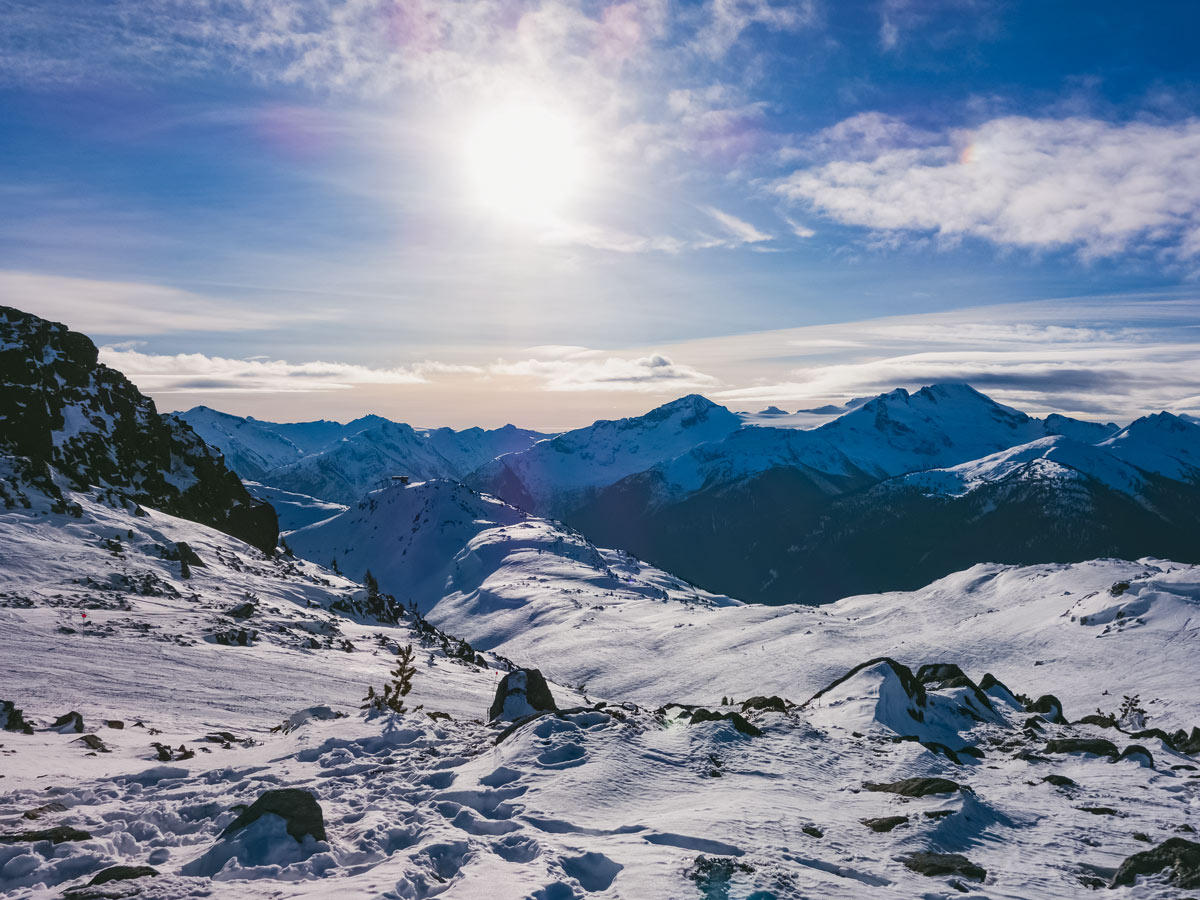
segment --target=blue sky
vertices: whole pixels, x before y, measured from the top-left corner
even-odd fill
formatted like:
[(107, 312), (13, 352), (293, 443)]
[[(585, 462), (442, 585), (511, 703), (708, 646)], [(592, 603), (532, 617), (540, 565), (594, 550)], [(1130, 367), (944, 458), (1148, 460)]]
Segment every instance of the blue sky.
[(953, 0), (630, 2), (392, 0), (111, 3), (4, 2), (0, 12), (0, 298), (84, 329), (165, 409), (201, 403), (272, 418), (352, 417), (368, 410), (424, 424), (577, 425), (602, 415), (631, 414), (692, 389), (739, 408), (812, 406), (930, 379), (971, 379), (998, 398), (1031, 409), (1124, 419), (1155, 408), (1200, 411), (1200, 302), (1200, 64), (1191, 42), (1200, 29), (1196, 4)]

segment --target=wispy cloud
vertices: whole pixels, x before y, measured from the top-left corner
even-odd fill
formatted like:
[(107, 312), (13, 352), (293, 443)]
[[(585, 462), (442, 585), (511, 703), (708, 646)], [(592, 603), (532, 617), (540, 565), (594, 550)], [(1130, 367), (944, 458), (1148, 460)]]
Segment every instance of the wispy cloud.
[(531, 376), (539, 380), (545, 391), (599, 391), (654, 392), (700, 390), (711, 389), (719, 384), (717, 379), (692, 367), (674, 362), (671, 358), (657, 353), (634, 358), (607, 355), (594, 351), (583, 350), (567, 355), (553, 354), (555, 358), (532, 358), (515, 362), (500, 362), (489, 367), (489, 373), (500, 376)]
[(753, 225), (731, 214), (714, 207), (709, 206), (702, 209), (706, 213), (719, 223), (722, 228), (732, 239), (735, 244), (759, 243), (773, 240), (773, 236), (761, 231)]
[(376, 368), (344, 363), (311, 362), (291, 363), (282, 360), (250, 359), (233, 359), (196, 353), (168, 355), (149, 354), (106, 345), (100, 349), (100, 361), (122, 372), (143, 390), (157, 394), (218, 392), (223, 393), (281, 393), (347, 390), (359, 385), (381, 384), (406, 385), (426, 383), (432, 374), (463, 371), (480, 372), (477, 368), (426, 362), (399, 368)]
[[(856, 118), (856, 126), (869, 126), (879, 152), (867, 159), (840, 159), (794, 173), (775, 184), (779, 193), (841, 223), (890, 232), (932, 234), (947, 240), (971, 235), (997, 244), (1033, 248), (1076, 247), (1084, 257), (1101, 257), (1161, 247), (1170, 258), (1192, 259), (1200, 255), (1200, 169), (1194, 163), (1200, 155), (1200, 119), (1165, 125), (1138, 122), (1119, 124), (1084, 118), (1038, 119), (1015, 116), (991, 120), (976, 128), (948, 133), (934, 146), (913, 146), (912, 135), (893, 120)], [(890, 138), (902, 145), (885, 148)]]
[[(1074, 306), (1042, 302), (913, 315), (734, 337), (673, 347), (672, 353), (685, 359), (698, 352), (731, 363), (713, 367), (725, 381), (742, 384), (715, 393), (713, 398), (740, 408), (772, 403), (792, 407), (810, 407), (890, 390), (939, 382), (966, 382), (1006, 403), (1035, 412), (1059, 411), (1093, 417), (1128, 419), (1156, 409), (1195, 410), (1200, 392), (1200, 333), (1190, 301), (1156, 301), (1145, 298), (1115, 298), (1110, 301), (1078, 300)], [(787, 349), (793, 351), (794, 363), (773, 380), (762, 375)], [(1074, 319), (1101, 324), (1076, 325)]]

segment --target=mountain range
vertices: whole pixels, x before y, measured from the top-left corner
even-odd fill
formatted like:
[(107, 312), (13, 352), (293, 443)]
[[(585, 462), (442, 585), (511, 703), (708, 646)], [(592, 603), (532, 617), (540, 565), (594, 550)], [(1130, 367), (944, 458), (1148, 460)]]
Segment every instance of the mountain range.
[(936, 384), (911, 392), (901, 389), (846, 404), (834, 418), (816, 427), (776, 426), (770, 410), (751, 416), (739, 415), (696, 394), (680, 398), (640, 416), (608, 421), (551, 436), (509, 427), (495, 431), (422, 430), (370, 416), (344, 426), (327, 422), (279, 426), (199, 408), (180, 415), (242, 470), (256, 493), (276, 500), (287, 531), (314, 523), (386, 483), (390, 474), (458, 480), (536, 515), (561, 520), (602, 546), (616, 546), (718, 593), (765, 603), (824, 603), (852, 593), (914, 588), (979, 561), (1026, 564), (1162, 554), (1193, 561), (1200, 550), (1192, 537), (1200, 525), (1200, 427), (1187, 418), (1159, 412), (1123, 427), (1052, 414), (1040, 419), (998, 403), (964, 384)]

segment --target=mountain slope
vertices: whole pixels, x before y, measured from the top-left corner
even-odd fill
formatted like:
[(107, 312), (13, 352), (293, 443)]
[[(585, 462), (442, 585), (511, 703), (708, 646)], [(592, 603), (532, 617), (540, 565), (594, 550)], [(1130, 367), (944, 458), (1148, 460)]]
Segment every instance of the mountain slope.
[(170, 415), (159, 415), (153, 403), (122, 375), (98, 362), (98, 350), (88, 338), (59, 325), (11, 308), (0, 307), (0, 451), (9, 474), (0, 484), (7, 505), (23, 501), (25, 482), (59, 497), (63, 485), (77, 489), (102, 488), (130, 501), (214, 526), (267, 552), (273, 552), (278, 531), (275, 513), (269, 505), (253, 499), (217, 453), (207, 446), (187, 424)]
[(1133, 557), (1160, 552), (1191, 561), (1199, 558), (1193, 540), (1199, 496), (1191, 474), (1200, 449), (1200, 431), (1175, 417), (1144, 419), (1113, 435), (1113, 427), (1055, 416), (1038, 419), (997, 404), (965, 385), (934, 385), (912, 394), (902, 390), (883, 395), (813, 431), (748, 427), (594, 493), (562, 516), (598, 543), (614, 544), (707, 587), (755, 602), (827, 602), (852, 593), (912, 588), (977, 562), (1029, 563), (1082, 560), (1107, 555)]
[(201, 406), (180, 414), (210, 444), (223, 450), (229, 463), (242, 477), (279, 490), (306, 495), (327, 502), (349, 504), (398, 473), (417, 479), (460, 478), (498, 456), (527, 449), (546, 435), (510, 425), (497, 429), (418, 429), (371, 414), (344, 424), (329, 421), (283, 424), (227, 415)]
[[(387, 551), (389, 522), (410, 536), (415, 514), (423, 565), (439, 571), (470, 555), (481, 567), (429, 607), (431, 618), (462, 621), (516, 662), (541, 666), (560, 712), (513, 722), (485, 722), (505, 659), (471, 653), (410, 615), (394, 626), (355, 612), (370, 592), (310, 563), (263, 556), (217, 531), (153, 511), (141, 517), (67, 490), (78, 517), (40, 507), (0, 511), (0, 644), (7, 650), (3, 700), (15, 701), (32, 733), (5, 731), (0, 810), (0, 891), (16, 900), (71, 894), (168, 900), (380, 896), (516, 900), (771, 897), (955, 896), (1083, 897), (1112, 880), (1125, 859), (1200, 823), (1190, 803), (1192, 758), (1172, 733), (1200, 717), (1189, 678), (1200, 632), (1190, 624), (1200, 603), (1197, 570), (1151, 560), (1018, 569), (983, 565), (913, 593), (855, 597), (823, 609), (753, 607), (685, 593), (635, 561), (598, 550), (613, 574), (600, 571), (580, 540), (557, 553), (553, 526), (448, 484), (391, 488), (404, 498), (363, 508), (354, 533)], [(1113, 712), (1122, 693), (1139, 694), (1156, 732), (1057, 722), (1027, 710), (1003, 685), (1034, 695), (1053, 693), (1070, 720), (1097, 706)], [(271, 812), (240, 833), (234, 824), (266, 791), (308, 791), (321, 813), (322, 835), (298, 838)], [(403, 714), (366, 715), (358, 708), (367, 684), (378, 687), (409, 645), (417, 663)], [(1109, 893), (1116, 898), (1175, 899), (1180, 888), (1153, 874)], [(152, 867), (155, 874), (91, 887), (86, 884), (113, 865)], [(53, 725), (67, 709), (80, 712), (82, 731)], [(176, 553), (184, 543), (199, 561), (186, 576)]]
[(538, 443), (524, 452), (507, 454), (483, 466), (469, 478), (469, 484), (500, 496), (534, 513), (549, 514), (571, 508), (590, 489), (602, 487), (676, 456), (699, 444), (722, 439), (743, 427), (740, 417), (700, 396), (688, 395), (637, 417), (601, 421)]
[(186, 421), (206, 443), (221, 450), (225, 457), (227, 465), (245, 479), (255, 479), (272, 469), (299, 459), (305, 453), (300, 447), (280, 434), (267, 423), (261, 423), (252, 418), (244, 418), (223, 413), (201, 405), (177, 416)]

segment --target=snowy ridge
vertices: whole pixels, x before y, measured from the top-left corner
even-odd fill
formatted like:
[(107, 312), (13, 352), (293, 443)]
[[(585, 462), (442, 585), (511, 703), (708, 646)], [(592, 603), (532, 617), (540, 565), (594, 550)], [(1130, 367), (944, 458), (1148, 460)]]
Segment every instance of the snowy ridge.
[(422, 429), (371, 414), (344, 424), (327, 421), (285, 424), (227, 415), (201, 406), (177, 415), (190, 424), (207, 443), (222, 450), (230, 466), (243, 477), (269, 487), (332, 503), (351, 504), (395, 474), (408, 475), (415, 479), (460, 478), (499, 455), (525, 449), (546, 435), (508, 425), (494, 430), (473, 428), (457, 431), (448, 428)]
[(604, 486), (678, 456), (696, 445), (720, 440), (743, 427), (738, 416), (698, 395), (688, 395), (638, 417), (602, 421), (536, 444), (527, 450), (502, 456), (473, 473), (469, 483), (499, 495), (531, 511), (542, 513), (562, 507), (583, 490)]

